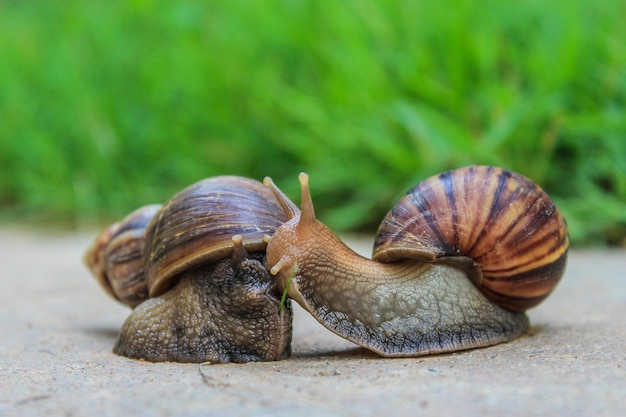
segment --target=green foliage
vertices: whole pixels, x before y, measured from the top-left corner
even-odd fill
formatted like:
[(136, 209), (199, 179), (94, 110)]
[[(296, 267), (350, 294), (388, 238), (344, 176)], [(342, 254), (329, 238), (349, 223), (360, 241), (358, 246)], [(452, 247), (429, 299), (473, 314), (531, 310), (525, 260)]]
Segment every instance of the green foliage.
[(489, 164), (507, 167), (530, 177), (545, 188), (565, 212), (575, 244), (623, 244), (626, 231), (626, 3), (617, 0), (493, 1), (308, 1), (182, 0), (174, 2), (147, 0), (74, 2), (69, 0), (0, 1), (0, 208), (6, 213), (80, 225), (94, 221), (107, 222), (143, 204), (165, 200), (181, 188), (201, 178), (226, 173), (261, 179), (268, 174), (297, 201), (297, 172), (308, 171), (318, 216), (335, 229), (374, 232), (377, 223), (404, 191), (423, 178), (447, 169), (470, 164)]

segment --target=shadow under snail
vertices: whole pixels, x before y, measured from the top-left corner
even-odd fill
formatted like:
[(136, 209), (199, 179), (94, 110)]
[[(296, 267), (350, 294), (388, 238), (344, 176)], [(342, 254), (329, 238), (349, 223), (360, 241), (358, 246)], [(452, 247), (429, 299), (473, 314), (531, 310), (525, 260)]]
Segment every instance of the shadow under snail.
[(268, 188), (258, 181), (234, 176), (221, 176), (200, 181), (177, 194), (163, 206), (154, 205), (141, 208), (102, 232), (85, 256), (85, 262), (109, 294), (134, 309), (125, 321), (113, 352), (124, 356), (151, 361), (204, 362), (241, 362), (282, 359), (290, 355), (292, 312), (289, 301), (280, 310), (281, 293), (264, 265), (265, 237), (272, 234), (287, 218)]
[(267, 177), (265, 182), (273, 191), (290, 220), (278, 228), (269, 240), (266, 250), (267, 265), (277, 278), (279, 288), (309, 312), (324, 326), (340, 336), (385, 357), (403, 357), (448, 352), (491, 345), (517, 338), (529, 329), (529, 321), (524, 311), (540, 303), (554, 288), (564, 273), (568, 247), (568, 235), (565, 221), (547, 194), (527, 178), (503, 169), (483, 166), (470, 166), (431, 177), (411, 189), (385, 217), (376, 235), (372, 260), (362, 257), (351, 250), (315, 217), (306, 174), (299, 175), (302, 192), (300, 211)]

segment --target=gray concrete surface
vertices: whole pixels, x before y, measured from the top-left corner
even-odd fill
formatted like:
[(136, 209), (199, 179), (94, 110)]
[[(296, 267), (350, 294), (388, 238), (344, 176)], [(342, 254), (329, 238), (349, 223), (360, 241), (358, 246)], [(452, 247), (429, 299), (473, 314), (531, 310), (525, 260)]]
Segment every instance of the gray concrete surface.
[[(414, 416), (463, 415), (474, 416), (626, 416), (626, 251), (572, 251), (568, 270), (560, 286), (548, 300), (529, 314), (533, 325), (530, 334), (507, 344), (452, 354), (408, 359), (382, 359), (334, 336), (300, 310), (296, 310), (293, 357), (282, 362), (202, 366), (193, 364), (152, 364), (119, 357), (110, 352), (118, 330), (129, 311), (104, 295), (79, 261), (92, 235), (43, 235), (12, 229), (0, 229), (0, 251), (2, 258), (2, 289), (0, 293), (0, 416), (122, 416), (183, 416), (206, 415), (233, 416)], [(350, 239), (349, 244), (362, 253), (369, 253), (369, 241)]]

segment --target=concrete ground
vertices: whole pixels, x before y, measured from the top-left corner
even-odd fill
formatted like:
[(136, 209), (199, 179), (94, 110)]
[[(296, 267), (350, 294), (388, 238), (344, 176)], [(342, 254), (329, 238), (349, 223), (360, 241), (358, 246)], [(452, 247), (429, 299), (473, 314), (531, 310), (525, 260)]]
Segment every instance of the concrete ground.
[[(81, 263), (81, 255), (94, 235), (43, 235), (12, 229), (0, 229), (0, 251), (2, 258), (2, 289), (0, 293), (0, 416), (171, 416), (217, 415), (222, 416), (414, 416), (462, 415), (473, 416), (626, 416), (626, 252), (622, 250), (606, 251), (573, 251), (562, 283), (548, 300), (529, 313), (533, 327), (529, 334), (508, 344), (445, 355), (404, 359), (382, 359), (331, 334), (298, 308), (296, 312), (292, 358), (280, 362), (214, 365), (162, 363), (154, 364), (121, 358), (110, 352), (128, 310), (105, 295)], [(359, 252), (368, 253), (370, 242), (351, 238), (348, 243)]]

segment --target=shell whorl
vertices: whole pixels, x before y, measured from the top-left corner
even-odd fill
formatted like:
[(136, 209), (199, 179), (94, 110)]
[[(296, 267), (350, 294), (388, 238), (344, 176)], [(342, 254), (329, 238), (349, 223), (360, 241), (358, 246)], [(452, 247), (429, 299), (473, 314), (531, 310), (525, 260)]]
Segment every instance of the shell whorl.
[(150, 297), (160, 295), (173, 285), (176, 275), (183, 271), (203, 263), (232, 256), (233, 246), (232, 236), (241, 235), (243, 239), (243, 247), (250, 252), (265, 250), (264, 235), (270, 235), (286, 220), (286, 216), (271, 191), (260, 182), (247, 178), (232, 176), (220, 176), (203, 180), (188, 187), (173, 197), (163, 208), (148, 228), (146, 235), (145, 263)]
[(158, 212), (162, 205), (148, 205), (140, 208), (131, 213), (121, 221), (110, 226), (100, 234), (85, 255), (84, 262), (92, 272), (106, 292), (121, 302), (133, 308), (148, 297), (147, 283), (144, 272), (143, 262), (146, 227)]
[(373, 258), (379, 261), (388, 262), (409, 258), (444, 262), (455, 257), (466, 257), (471, 259), (478, 271), (477, 285), (484, 295), (496, 303), (511, 310), (522, 311), (535, 306), (548, 296), (560, 279), (565, 269), (568, 246), (568, 234), (565, 220), (547, 194), (525, 176), (500, 168), (481, 166), (471, 166), (436, 175), (422, 182), (409, 191), (387, 215), (381, 224), (375, 240)]

